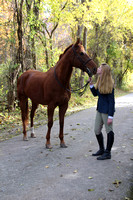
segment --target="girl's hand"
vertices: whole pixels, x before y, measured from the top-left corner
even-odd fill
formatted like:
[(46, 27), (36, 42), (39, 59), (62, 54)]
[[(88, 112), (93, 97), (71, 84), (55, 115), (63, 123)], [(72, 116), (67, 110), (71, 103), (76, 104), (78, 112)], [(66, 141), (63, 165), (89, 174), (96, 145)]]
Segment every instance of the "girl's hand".
[(90, 85), (93, 85), (92, 78), (93, 77), (89, 77), (88, 81)]
[(108, 125), (112, 124), (113, 120), (109, 118), (108, 117), (107, 123)]

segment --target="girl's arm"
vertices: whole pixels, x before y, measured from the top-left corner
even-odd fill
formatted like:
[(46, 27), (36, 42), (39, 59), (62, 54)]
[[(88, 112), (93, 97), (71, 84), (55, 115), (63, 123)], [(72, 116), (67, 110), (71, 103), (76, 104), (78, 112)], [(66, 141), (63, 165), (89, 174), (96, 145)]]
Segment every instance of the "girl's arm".
[(114, 92), (114, 88), (112, 92), (112, 93), (108, 95), (109, 105), (109, 109), (108, 118), (108, 122), (107, 120), (108, 125), (112, 123), (113, 121), (113, 117), (115, 110), (115, 103)]
[(88, 80), (89, 81), (90, 89), (93, 95), (93, 96), (97, 96), (98, 94), (97, 95), (97, 90), (95, 88), (93, 84), (92, 79), (90, 76)]

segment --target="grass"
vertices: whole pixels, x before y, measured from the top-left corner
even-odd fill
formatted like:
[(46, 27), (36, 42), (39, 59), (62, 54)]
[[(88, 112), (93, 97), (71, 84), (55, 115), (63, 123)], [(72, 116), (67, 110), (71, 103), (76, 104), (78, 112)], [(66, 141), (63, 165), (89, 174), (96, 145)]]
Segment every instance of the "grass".
[[(19, 108), (16, 108), (16, 110), (10, 113), (6, 112), (8, 111), (0, 112), (0, 141), (2, 141), (13, 137), (22, 133), (22, 126), (21, 117), (21, 113)], [(67, 112), (66, 111), (66, 116), (70, 115), (73, 113), (89, 108), (95, 106), (97, 102), (97, 97), (93, 97), (93, 96), (88, 88), (86, 93), (81, 97), (76, 94), (72, 94), (72, 96), (69, 102), (69, 106)], [(37, 108), (36, 114), (34, 120), (34, 124), (36, 128), (47, 123), (47, 107), (45, 106), (39, 105), (38, 110)], [(117, 89), (115, 91), (115, 97), (117, 97), (125, 95), (130, 92)], [(58, 118), (58, 108), (56, 108), (55, 111), (54, 116), (54, 120), (57, 120)], [(29, 109), (31, 106), (31, 102), (29, 102)]]

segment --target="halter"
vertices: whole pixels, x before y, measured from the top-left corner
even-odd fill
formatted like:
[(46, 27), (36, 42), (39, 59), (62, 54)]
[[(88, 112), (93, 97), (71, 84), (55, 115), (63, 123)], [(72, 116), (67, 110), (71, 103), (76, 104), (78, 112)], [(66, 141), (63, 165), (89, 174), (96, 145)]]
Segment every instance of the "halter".
[(93, 59), (89, 58), (88, 59), (85, 63), (83, 60), (81, 57), (81, 56), (78, 55), (74, 47), (74, 46), (73, 44), (72, 48), (75, 55), (82, 64), (85, 68), (86, 66), (87, 72), (90, 78), (92, 75), (92, 74), (90, 70), (90, 69), (85, 65)]
[[(89, 84), (89, 81), (87, 81), (87, 83), (85, 85), (78, 89), (74, 90), (71, 88), (71, 90), (65, 87), (60, 81), (57, 76), (56, 71), (56, 66), (55, 64), (54, 71), (54, 75), (56, 80), (60, 86), (64, 89), (69, 92), (73, 92), (74, 93), (79, 91), (80, 90), (84, 88), (85, 89), (81, 92), (79, 92), (79, 94), (81, 97), (84, 93), (88, 84)], [(92, 74), (89, 68), (88, 67), (87, 69), (86, 64), (93, 59), (89, 58), (88, 59), (85, 63), (83, 60), (77, 53), (73, 45), (72, 47), (73, 51), (75, 55), (82, 64), (85, 68), (86, 67), (86, 70), (90, 78), (92, 75)]]

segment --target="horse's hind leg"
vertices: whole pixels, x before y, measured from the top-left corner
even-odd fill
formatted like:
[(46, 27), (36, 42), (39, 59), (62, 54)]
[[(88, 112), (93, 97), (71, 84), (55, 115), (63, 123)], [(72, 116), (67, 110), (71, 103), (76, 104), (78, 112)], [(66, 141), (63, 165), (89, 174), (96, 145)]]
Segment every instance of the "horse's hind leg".
[(66, 111), (68, 107), (68, 103), (64, 104), (66, 105), (59, 106), (59, 116), (60, 130), (59, 136), (60, 140), (60, 147), (64, 148), (68, 147), (65, 145), (64, 138), (63, 130), (64, 128), (64, 119)]
[(31, 121), (31, 138), (36, 138), (35, 132), (34, 131), (33, 120), (35, 113), (36, 110), (38, 106), (38, 104), (34, 104), (32, 101), (32, 107), (30, 115)]
[(23, 140), (26, 141), (28, 140), (27, 136), (26, 127), (28, 120), (28, 98), (26, 97), (22, 97), (20, 100), (21, 115), (22, 117), (23, 128), (23, 132), (24, 136), (23, 134)]
[(53, 116), (55, 107), (53, 106), (48, 105), (47, 114), (48, 112), (48, 129), (46, 137), (46, 148), (51, 149), (52, 147), (50, 143), (50, 137), (51, 129), (53, 125)]

